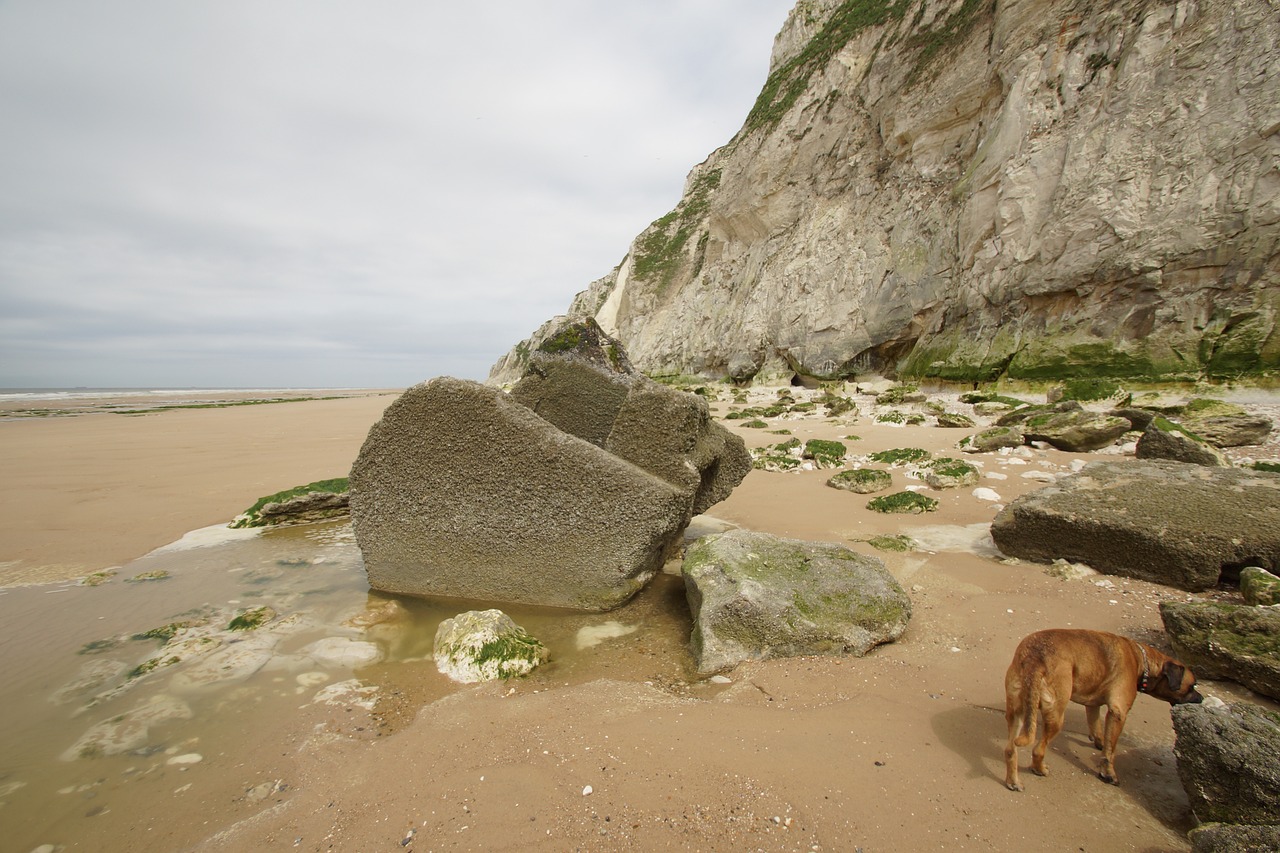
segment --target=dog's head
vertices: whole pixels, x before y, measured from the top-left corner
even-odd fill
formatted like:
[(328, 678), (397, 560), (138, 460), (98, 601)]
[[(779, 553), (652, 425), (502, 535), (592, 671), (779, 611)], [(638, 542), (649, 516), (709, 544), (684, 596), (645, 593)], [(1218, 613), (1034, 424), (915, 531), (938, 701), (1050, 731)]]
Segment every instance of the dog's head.
[(1197, 692), (1195, 676), (1189, 668), (1174, 660), (1167, 660), (1163, 665), (1159, 677), (1150, 682), (1147, 693), (1175, 705), (1182, 704), (1195, 704), (1203, 701), (1203, 697)]

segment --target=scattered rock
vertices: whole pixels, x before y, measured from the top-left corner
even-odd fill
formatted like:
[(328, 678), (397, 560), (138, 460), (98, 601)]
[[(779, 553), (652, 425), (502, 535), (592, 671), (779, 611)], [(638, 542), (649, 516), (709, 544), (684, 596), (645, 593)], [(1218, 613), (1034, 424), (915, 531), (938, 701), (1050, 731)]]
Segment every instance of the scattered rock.
[(1242, 596), (1247, 604), (1259, 606), (1268, 606), (1280, 603), (1280, 577), (1259, 567), (1252, 566), (1242, 569), (1240, 576), (1240, 588)]
[(1006, 555), (1048, 563), (1060, 557), (1085, 563), (1105, 573), (1128, 576), (1194, 591), (1212, 588), (1223, 574), (1253, 563), (1274, 568), (1280, 561), (1280, 476), (1239, 469), (1210, 468), (1165, 461), (1109, 461), (1091, 462), (1079, 472), (1059, 479), (1055, 484), (1018, 498), (998, 514), (990, 528), (996, 544)]
[(1185, 427), (1218, 447), (1230, 447), (1263, 444), (1273, 427), (1271, 420), (1263, 415), (1251, 414), (1242, 407), (1218, 400), (1200, 398), (1189, 401), (1179, 420)]
[(441, 622), (435, 637), (434, 657), (439, 671), (455, 681), (469, 683), (524, 676), (549, 658), (548, 650), (500, 610), (492, 609), (484, 611), (469, 611)]
[(960, 450), (970, 453), (983, 453), (995, 451), (1004, 448), (1019, 447), (1025, 443), (1025, 437), (1021, 429), (1016, 426), (997, 426), (964, 438), (957, 444)]
[(941, 428), (972, 428), (976, 425), (973, 419), (965, 415), (951, 412), (941, 412), (936, 416), (937, 422), (937, 426)]
[(930, 461), (922, 470), (926, 482), (931, 488), (939, 490), (972, 486), (976, 485), (980, 479), (980, 471), (973, 465), (963, 461), (942, 457)]
[(916, 492), (907, 490), (874, 498), (866, 504), (868, 510), (888, 514), (917, 514), (936, 511), (938, 507), (938, 501), (934, 499)]
[(1220, 450), (1192, 433), (1162, 418), (1156, 417), (1148, 424), (1137, 443), (1135, 451), (1137, 459), (1162, 459), (1214, 467), (1231, 467), (1231, 462)]
[(862, 468), (842, 471), (834, 475), (826, 481), (826, 485), (833, 488), (849, 491), (860, 494), (870, 494), (884, 490), (892, 486), (892, 475), (887, 470), (872, 468)]
[(1261, 694), (1280, 699), (1280, 609), (1213, 602), (1162, 602), (1160, 606), (1161, 617), (1177, 656), (1200, 677), (1235, 681)]
[(860, 555), (839, 545), (783, 539), (749, 531), (737, 530), (701, 539), (688, 549), (683, 565), (687, 596), (694, 621), (691, 646), (700, 674), (725, 670), (743, 661), (813, 654), (864, 654), (874, 646), (894, 640), (906, 630), (912, 607), (904, 591), (876, 558)]
[(1172, 709), (1178, 774), (1198, 821), (1231, 824), (1280, 824), (1280, 715), (1249, 703), (1237, 703), (1218, 708), (1195, 704), (1176, 705)]
[(1075, 410), (1034, 415), (1023, 422), (1023, 433), (1027, 441), (1044, 441), (1058, 449), (1070, 452), (1086, 452), (1100, 449), (1113, 443), (1131, 429), (1131, 423), (1125, 419), (1085, 410)]
[(1107, 412), (1108, 416), (1123, 418), (1130, 422), (1131, 431), (1144, 432), (1156, 417), (1157, 413), (1150, 409), (1131, 407), (1115, 408)]

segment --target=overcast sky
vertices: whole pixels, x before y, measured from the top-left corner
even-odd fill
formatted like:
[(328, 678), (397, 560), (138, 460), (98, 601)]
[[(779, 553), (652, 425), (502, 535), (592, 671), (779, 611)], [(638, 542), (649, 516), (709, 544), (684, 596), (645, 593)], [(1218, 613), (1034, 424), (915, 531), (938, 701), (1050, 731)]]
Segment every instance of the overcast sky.
[(738, 130), (765, 79), (772, 42), (794, 0), (492, 0), (471, 4), (426, 0), (115, 0), (0, 0), (0, 387), (77, 386), (284, 387), (402, 387), (441, 374), (481, 380), (499, 357), (621, 260), (632, 237), (677, 203), (686, 173)]

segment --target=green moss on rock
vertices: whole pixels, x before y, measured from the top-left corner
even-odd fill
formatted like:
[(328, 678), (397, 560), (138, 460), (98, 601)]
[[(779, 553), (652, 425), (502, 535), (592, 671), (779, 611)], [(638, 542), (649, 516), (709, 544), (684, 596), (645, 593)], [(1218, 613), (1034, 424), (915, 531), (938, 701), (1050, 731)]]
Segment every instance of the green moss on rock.
[(928, 497), (911, 491), (903, 491), (892, 494), (875, 498), (868, 502), (867, 507), (871, 511), (890, 514), (907, 513), (916, 514), (936, 511), (939, 505), (937, 500)]

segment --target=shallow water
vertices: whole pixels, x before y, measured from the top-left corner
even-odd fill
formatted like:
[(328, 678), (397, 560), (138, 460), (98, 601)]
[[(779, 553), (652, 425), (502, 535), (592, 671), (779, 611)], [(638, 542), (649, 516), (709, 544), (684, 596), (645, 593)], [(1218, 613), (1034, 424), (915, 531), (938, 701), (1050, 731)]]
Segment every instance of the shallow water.
[[(370, 592), (349, 523), (334, 522), (265, 532), (206, 529), (129, 564), (100, 586), (59, 584), (0, 589), (0, 820), (5, 826), (0, 850), (29, 851), (43, 844), (65, 845), (65, 849), (123, 849), (122, 840), (170, 816), (203, 810), (210, 833), (225, 821), (227, 804), (275, 794), (273, 764), (296, 748), (325, 720), (369, 709), (371, 716), (351, 733), (372, 738), (396, 731), (429, 701), (466, 688), (439, 674), (430, 653), (439, 621), (485, 603), (401, 598)], [(608, 677), (649, 680), (672, 689), (695, 689), (682, 580), (663, 574), (629, 604), (605, 615), (507, 606), (502, 609), (551, 649), (552, 661), (520, 684), (522, 690)], [(255, 631), (226, 631), (237, 614), (266, 605), (278, 616)], [(321, 639), (365, 655), (347, 663), (316, 650)], [(189, 623), (169, 643), (135, 636), (176, 623)], [(164, 579), (128, 581), (158, 572)]]

